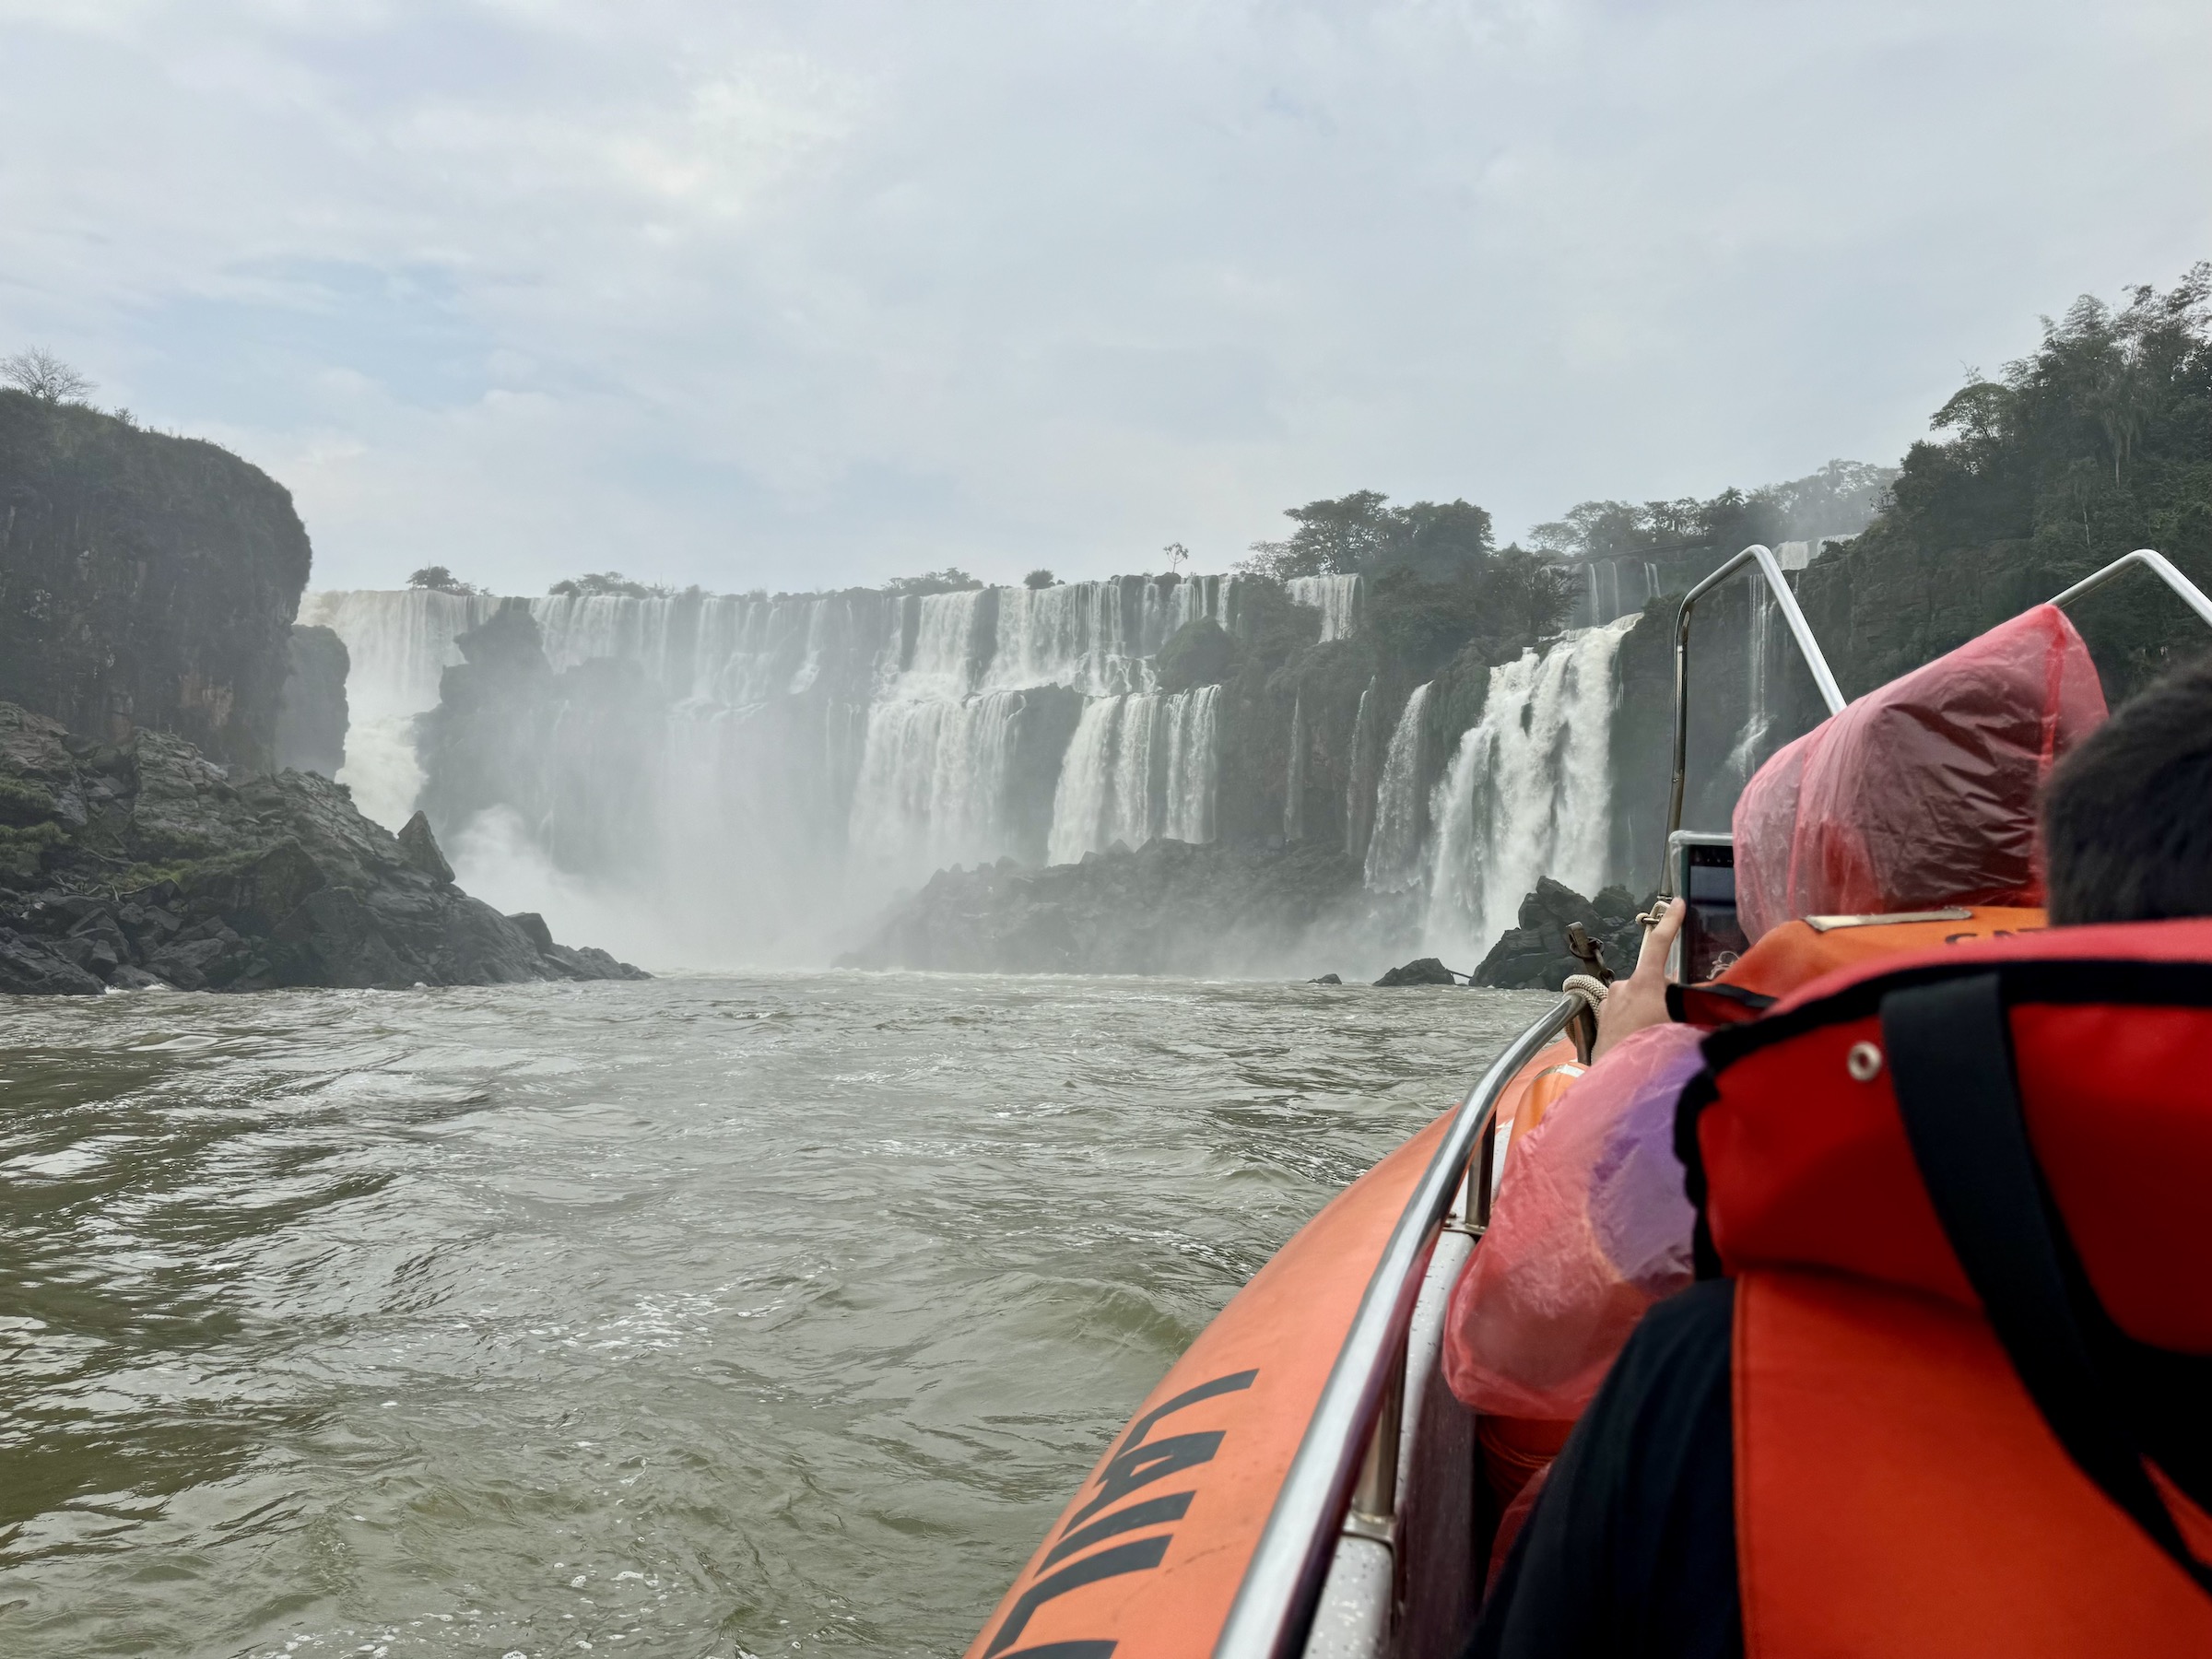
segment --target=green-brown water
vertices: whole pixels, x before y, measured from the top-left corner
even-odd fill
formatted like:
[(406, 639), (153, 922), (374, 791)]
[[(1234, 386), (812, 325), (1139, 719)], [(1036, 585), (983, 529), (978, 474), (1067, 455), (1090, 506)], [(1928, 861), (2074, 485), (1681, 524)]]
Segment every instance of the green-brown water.
[(232, 999), (143, 993), (88, 1002), (0, 1002), (0, 1652), (6, 1655), (524, 1655), (959, 1652), (1112, 1432), (1212, 1312), (1332, 1193), (1447, 1101), (1543, 1000), (1500, 994), (1133, 981), (786, 975), (406, 994), (296, 993)]

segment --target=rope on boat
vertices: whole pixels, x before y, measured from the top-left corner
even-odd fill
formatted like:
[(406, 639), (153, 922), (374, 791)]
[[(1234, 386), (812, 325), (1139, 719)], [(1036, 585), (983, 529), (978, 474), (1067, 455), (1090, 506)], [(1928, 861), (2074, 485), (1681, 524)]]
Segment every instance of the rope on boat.
[(1561, 988), (1563, 994), (1576, 996), (1583, 1002), (1592, 1017), (1596, 1014), (1606, 998), (1609, 987), (1594, 975), (1577, 974), (1566, 976)]

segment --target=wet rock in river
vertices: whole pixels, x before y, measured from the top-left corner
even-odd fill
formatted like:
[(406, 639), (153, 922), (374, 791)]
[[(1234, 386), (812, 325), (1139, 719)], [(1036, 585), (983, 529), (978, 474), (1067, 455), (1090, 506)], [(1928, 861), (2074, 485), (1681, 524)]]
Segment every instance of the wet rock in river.
[(1378, 987), (1396, 987), (1420, 985), (1454, 985), (1460, 982), (1461, 976), (1456, 975), (1436, 958), (1422, 958), (1389, 970), (1373, 983)]
[(1567, 927), (1579, 922), (1602, 947), (1606, 967), (1622, 978), (1632, 971), (1641, 947), (1642, 928), (1635, 919), (1641, 907), (1624, 886), (1607, 887), (1594, 900), (1547, 877), (1523, 900), (1516, 927), (1504, 932), (1476, 970), (1473, 983), (1489, 987), (1559, 991), (1567, 975), (1588, 971), (1568, 948)]

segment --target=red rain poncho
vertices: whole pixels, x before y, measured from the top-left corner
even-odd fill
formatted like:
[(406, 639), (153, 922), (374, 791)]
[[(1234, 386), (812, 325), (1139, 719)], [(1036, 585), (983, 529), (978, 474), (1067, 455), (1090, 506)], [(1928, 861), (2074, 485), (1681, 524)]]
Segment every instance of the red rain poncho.
[(1669, 1024), (1645, 1028), (1619, 1041), (1562, 1096), (1539, 1124), (1510, 1147), (1490, 1225), (1448, 1304), (1443, 1363), (1448, 1384), (1461, 1401), (1477, 1411), (1553, 1421), (1579, 1417), (1646, 1308), (1691, 1283), (1693, 1215), (1673, 1144), (1676, 1100), (1684, 1084), (1702, 1068), (1699, 1030)]
[(2041, 905), (2043, 892), (2037, 825), (2038, 792), (2054, 759), (2103, 722), (2107, 711), (2097, 672), (2078, 634), (2058, 608), (2046, 603), (1860, 699), (1773, 756), (1748, 782), (1737, 803), (1733, 820), (1738, 916), (1751, 941), (1791, 917), (1832, 913), (1885, 913), (1952, 904)]

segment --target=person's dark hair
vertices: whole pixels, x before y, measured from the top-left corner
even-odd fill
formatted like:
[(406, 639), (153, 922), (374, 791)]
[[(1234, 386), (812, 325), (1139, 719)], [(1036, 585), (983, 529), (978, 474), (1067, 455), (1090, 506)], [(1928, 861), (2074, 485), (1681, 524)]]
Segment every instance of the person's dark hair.
[(2108, 722), (2055, 765), (2046, 786), (2042, 815), (2050, 923), (2059, 925), (2212, 915), (2212, 656), (2171, 671), (2119, 709)]

